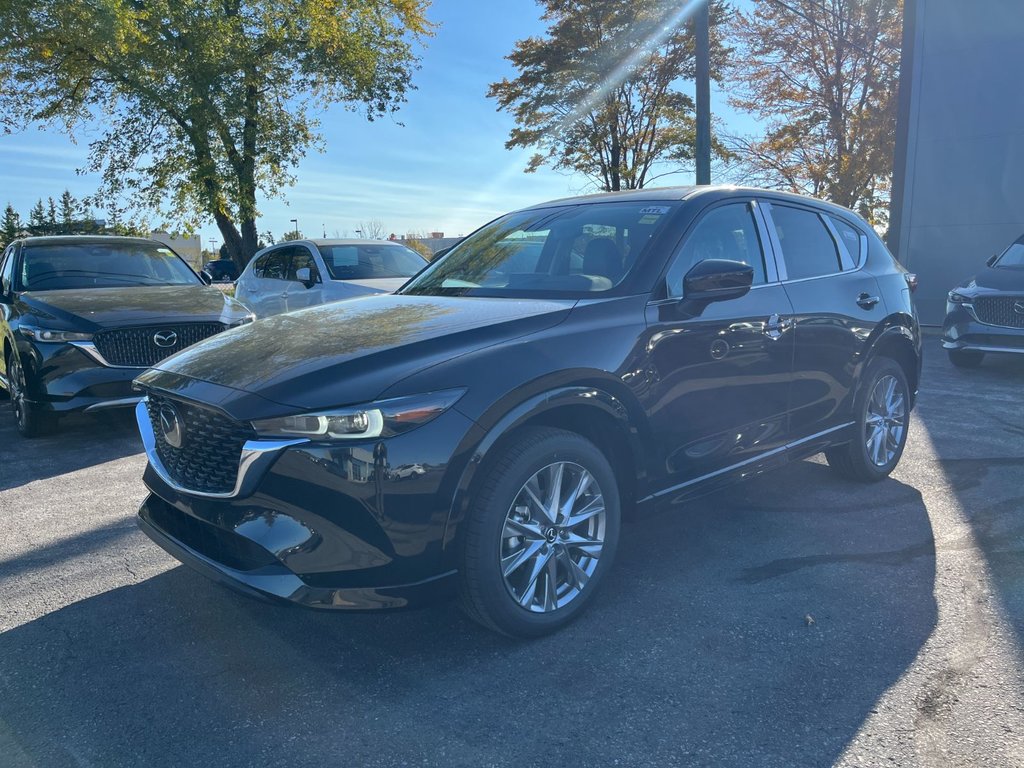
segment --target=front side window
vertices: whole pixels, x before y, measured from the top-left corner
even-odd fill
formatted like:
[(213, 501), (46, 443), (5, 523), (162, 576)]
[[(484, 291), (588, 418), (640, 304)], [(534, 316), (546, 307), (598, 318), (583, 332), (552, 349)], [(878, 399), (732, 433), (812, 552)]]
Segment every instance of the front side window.
[(288, 267), (291, 253), (293, 248), (288, 247), (276, 249), (267, 254), (262, 269), (260, 276), (264, 279), (283, 280), (287, 278)]
[(333, 280), (355, 280), (411, 277), (424, 267), (426, 261), (421, 255), (402, 245), (385, 243), (379, 245), (361, 244), (325, 245), (317, 246)]
[(789, 281), (833, 274), (842, 271), (840, 255), (836, 244), (826, 226), (817, 213), (807, 209), (772, 204), (770, 209), (772, 218), (781, 248)]
[(35, 291), (164, 285), (188, 285), (201, 284), (199, 278), (173, 251), (157, 243), (110, 243), (89, 242), (81, 243), (26, 245), (22, 250), (21, 268), (19, 278), (20, 290)]
[(299, 269), (308, 269), (310, 274), (310, 278), (315, 280), (318, 274), (318, 270), (314, 258), (307, 248), (301, 247), (297, 247), (293, 249), (293, 253), (287, 275), (288, 280), (294, 282), (299, 282), (299, 278), (297, 274)]
[(542, 295), (580, 298), (610, 290), (624, 280), (676, 207), (670, 203), (652, 203), (644, 201), (587, 204), (518, 212), (500, 218), (465, 239), (403, 289), (403, 293), (423, 295), (452, 295), (520, 297)]
[(5, 291), (10, 289), (12, 285), (14, 261), (15, 261), (14, 252), (15, 249), (13, 245), (7, 248), (0, 260), (0, 285)]
[(753, 285), (766, 283), (766, 274), (762, 247), (750, 206), (745, 203), (733, 203), (714, 208), (700, 220), (693, 231), (688, 235), (667, 274), (667, 288), (670, 299), (682, 297), (684, 276), (696, 263), (711, 259), (718, 259), (742, 262), (752, 267), (754, 271)]

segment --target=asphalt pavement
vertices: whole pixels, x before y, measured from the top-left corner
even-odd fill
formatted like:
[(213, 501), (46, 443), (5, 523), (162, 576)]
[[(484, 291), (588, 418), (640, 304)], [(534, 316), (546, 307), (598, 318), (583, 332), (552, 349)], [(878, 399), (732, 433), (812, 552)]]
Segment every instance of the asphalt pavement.
[(135, 529), (135, 510), (143, 498), (141, 445), (130, 420), (77, 418), (55, 437), (20, 440), (5, 402), (0, 413), (0, 766), (609, 766), (1022, 766), (1024, 756), (1024, 359), (990, 358), (979, 371), (954, 370), (931, 336), (908, 448), (893, 478), (870, 487), (842, 481), (816, 458), (625, 525), (617, 563), (594, 607), (567, 630), (539, 641), (517, 642), (492, 635), (464, 618), (452, 604), (407, 613), (343, 615), (267, 605), (236, 595), (177, 564)]

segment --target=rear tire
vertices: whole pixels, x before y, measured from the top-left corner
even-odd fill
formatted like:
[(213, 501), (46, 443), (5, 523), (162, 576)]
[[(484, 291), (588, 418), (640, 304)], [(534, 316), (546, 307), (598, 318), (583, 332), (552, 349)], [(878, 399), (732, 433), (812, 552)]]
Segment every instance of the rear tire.
[(9, 392), (12, 410), (15, 418), (19, 433), (25, 438), (30, 439), (42, 436), (52, 431), (56, 427), (57, 418), (54, 414), (40, 410), (37, 406), (27, 400), (27, 382), (26, 375), (17, 356), (12, 353), (8, 358), (6, 367), (10, 392)]
[(559, 429), (537, 427), (520, 430), (486, 471), (465, 523), (460, 572), (460, 605), (468, 616), (489, 629), (511, 636), (529, 638), (554, 632), (574, 620), (592, 600), (612, 563), (617, 545), (620, 525), (620, 502), (616, 477), (606, 457), (597, 447), (579, 435)]
[(954, 349), (950, 349), (948, 352), (949, 359), (954, 366), (961, 368), (976, 368), (981, 365), (986, 353), (972, 350)]
[(850, 443), (827, 450), (825, 455), (829, 465), (839, 474), (849, 479), (861, 482), (874, 482), (884, 479), (895, 469), (905, 448), (909, 428), (910, 394), (905, 374), (901, 366), (890, 358), (879, 357), (869, 364), (855, 403), (856, 424), (855, 429), (856, 436)]

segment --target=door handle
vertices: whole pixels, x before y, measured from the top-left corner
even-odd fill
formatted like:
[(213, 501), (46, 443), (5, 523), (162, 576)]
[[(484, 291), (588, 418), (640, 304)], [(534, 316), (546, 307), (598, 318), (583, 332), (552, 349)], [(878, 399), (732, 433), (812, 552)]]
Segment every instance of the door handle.
[(879, 303), (880, 299), (878, 296), (872, 296), (865, 292), (862, 292), (857, 299), (857, 304), (864, 309), (869, 310)]
[(765, 327), (765, 334), (774, 340), (781, 338), (782, 334), (794, 326), (794, 320), (790, 318), (784, 318), (777, 314), (772, 314), (769, 319)]

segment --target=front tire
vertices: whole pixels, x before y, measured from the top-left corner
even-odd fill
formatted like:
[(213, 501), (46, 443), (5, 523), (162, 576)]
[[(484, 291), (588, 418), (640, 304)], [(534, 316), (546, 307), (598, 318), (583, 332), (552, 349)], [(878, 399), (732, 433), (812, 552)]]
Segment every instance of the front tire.
[(52, 431), (56, 425), (56, 417), (51, 413), (44, 412), (27, 400), (28, 385), (25, 372), (16, 354), (11, 354), (7, 361), (8, 382), (10, 389), (9, 393), (11, 405), (19, 433), (24, 437), (30, 439), (45, 435)]
[(972, 350), (954, 349), (950, 349), (948, 352), (949, 359), (954, 366), (961, 368), (976, 368), (981, 365), (986, 353)]
[(465, 527), (460, 575), (460, 604), (469, 617), (494, 631), (516, 637), (538, 637), (559, 629), (575, 619), (593, 598), (612, 562), (618, 542), (620, 523), (620, 499), (615, 475), (606, 457), (595, 445), (575, 433), (551, 428), (527, 428), (519, 431), (487, 471), (473, 501)]
[(903, 368), (891, 358), (876, 358), (869, 365), (855, 404), (855, 411), (857, 415), (856, 436), (850, 443), (825, 451), (826, 459), (832, 468), (846, 478), (862, 482), (874, 482), (884, 479), (894, 470), (902, 455), (907, 441), (910, 411), (910, 391)]

